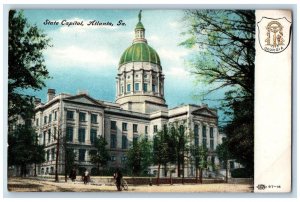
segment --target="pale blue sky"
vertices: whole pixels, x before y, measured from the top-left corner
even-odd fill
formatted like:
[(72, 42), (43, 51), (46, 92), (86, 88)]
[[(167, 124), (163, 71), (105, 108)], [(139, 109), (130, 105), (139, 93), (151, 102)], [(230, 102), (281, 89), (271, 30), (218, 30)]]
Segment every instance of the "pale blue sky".
[[(111, 101), (115, 101), (115, 81), (119, 60), (124, 50), (131, 45), (134, 37), (134, 30), (135, 26), (138, 21), (138, 10), (25, 10), (24, 13), (31, 24), (35, 24), (45, 32), (52, 40), (53, 47), (47, 49), (44, 53), (46, 64), (52, 78), (46, 81), (47, 87), (38, 92), (33, 93), (45, 102), (47, 89), (52, 88), (56, 89), (57, 93), (67, 93), (76, 94), (78, 90), (83, 90), (88, 91), (89, 95), (96, 99)], [(185, 30), (185, 25), (182, 21), (183, 11), (179, 10), (143, 10), (142, 15), (142, 22), (146, 30), (146, 37), (148, 44), (156, 50), (160, 57), (163, 70), (165, 77), (165, 99), (170, 108), (171, 108), (183, 103), (190, 103), (199, 104), (202, 102), (198, 99), (193, 99), (193, 95), (206, 87), (202, 85), (195, 85), (195, 79), (189, 74), (187, 64), (188, 59), (195, 50), (190, 50), (177, 45), (186, 38), (180, 34)], [(60, 22), (64, 19), (70, 21), (84, 21), (85, 26), (43, 25), (46, 19)], [(102, 22), (112, 22), (115, 26), (89, 26), (85, 25), (91, 20), (96, 20)], [(126, 26), (116, 26), (119, 20), (125, 21)], [(218, 103), (210, 101), (209, 105), (215, 107)]]

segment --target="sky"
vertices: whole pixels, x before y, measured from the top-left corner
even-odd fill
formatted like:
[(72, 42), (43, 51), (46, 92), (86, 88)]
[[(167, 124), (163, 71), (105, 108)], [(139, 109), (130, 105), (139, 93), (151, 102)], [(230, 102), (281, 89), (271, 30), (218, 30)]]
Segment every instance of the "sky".
[[(134, 28), (138, 21), (138, 16), (139, 10), (24, 10), (24, 14), (30, 24), (35, 24), (50, 37), (52, 46), (44, 51), (45, 62), (51, 78), (46, 80), (46, 87), (39, 91), (30, 93), (46, 101), (46, 94), (48, 88), (56, 89), (56, 93), (66, 93), (75, 94), (79, 91), (87, 91), (90, 96), (96, 99), (114, 102), (115, 98), (115, 79), (120, 58), (125, 49), (131, 45), (134, 38)], [(165, 75), (165, 98), (169, 108), (182, 104), (202, 104), (201, 100), (195, 98), (195, 94), (207, 87), (196, 83), (195, 78), (189, 73), (188, 60), (195, 51), (178, 45), (187, 38), (181, 34), (186, 29), (186, 25), (182, 20), (184, 14), (182, 10), (142, 10), (142, 22), (146, 30), (145, 35), (149, 45), (155, 49), (160, 57), (162, 68)], [(104, 23), (111, 22), (114, 26), (87, 26), (88, 23), (94, 20)], [(84, 26), (78, 25), (60, 25), (63, 20), (70, 22), (79, 21), (83, 21)], [(57, 21), (59, 25), (54, 25), (44, 24), (48, 20), (52, 22)], [(207, 103), (211, 107), (215, 107), (220, 103)], [(121, 19), (126, 25), (116, 26)]]

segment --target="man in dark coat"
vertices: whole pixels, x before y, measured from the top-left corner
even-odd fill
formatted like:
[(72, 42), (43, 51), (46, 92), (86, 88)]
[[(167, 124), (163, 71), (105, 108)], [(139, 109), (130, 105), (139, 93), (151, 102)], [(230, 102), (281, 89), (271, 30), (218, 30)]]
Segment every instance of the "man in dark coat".
[(116, 184), (118, 192), (119, 191), (121, 191), (121, 186), (122, 176), (123, 178), (121, 171), (118, 169), (117, 169), (114, 175), (114, 176), (116, 180)]

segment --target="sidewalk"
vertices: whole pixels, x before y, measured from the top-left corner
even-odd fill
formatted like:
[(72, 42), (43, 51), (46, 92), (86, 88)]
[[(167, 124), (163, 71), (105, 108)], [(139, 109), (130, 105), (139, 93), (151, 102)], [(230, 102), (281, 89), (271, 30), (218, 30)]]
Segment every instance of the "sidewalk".
[[(8, 178), (8, 190), (15, 192), (117, 192), (115, 186), (107, 185), (93, 185), (89, 184), (85, 185), (80, 182), (67, 182), (62, 181), (57, 183), (53, 181), (44, 181), (31, 179), (13, 178)], [(192, 184), (182, 185), (182, 184), (153, 186), (146, 185), (134, 186), (129, 186), (128, 192), (251, 192), (253, 189), (253, 185), (249, 184), (231, 184), (220, 183), (216, 184)]]

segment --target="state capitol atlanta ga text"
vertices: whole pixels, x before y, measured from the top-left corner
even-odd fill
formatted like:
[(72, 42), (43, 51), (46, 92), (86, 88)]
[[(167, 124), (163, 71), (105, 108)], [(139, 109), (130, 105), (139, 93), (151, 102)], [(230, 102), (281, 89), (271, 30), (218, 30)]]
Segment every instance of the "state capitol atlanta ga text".
[[(103, 22), (96, 20), (91, 20), (86, 22), (82, 20), (77, 20), (69, 21), (65, 19), (63, 20), (57, 21), (59, 20), (51, 20), (47, 19), (42, 23), (45, 25), (55, 25), (70, 26), (86, 26), (84, 25), (91, 26), (114, 26), (114, 23), (110, 22), (111, 21)], [(122, 20), (118, 20), (116, 24), (118, 26), (126, 26), (126, 23)]]

